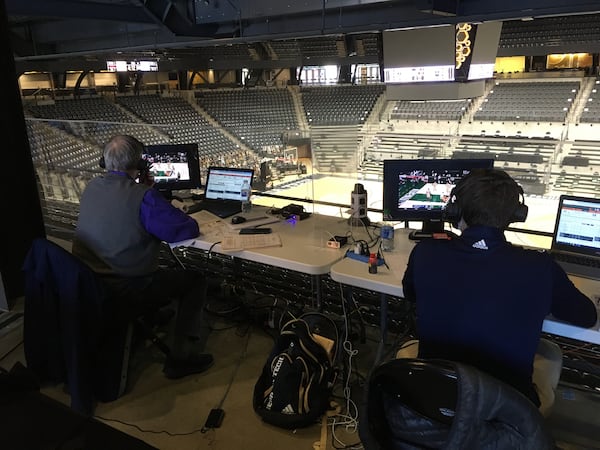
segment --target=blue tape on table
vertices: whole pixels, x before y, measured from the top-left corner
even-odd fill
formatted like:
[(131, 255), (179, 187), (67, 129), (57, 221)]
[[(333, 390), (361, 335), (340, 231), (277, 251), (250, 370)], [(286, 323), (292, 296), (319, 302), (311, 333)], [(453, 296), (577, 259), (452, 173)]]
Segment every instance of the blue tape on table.
[[(362, 262), (367, 263), (369, 262), (369, 256), (367, 255), (362, 255), (354, 253), (354, 251), (350, 250), (348, 250), (345, 256)], [(377, 258), (377, 266), (385, 265), (384, 264), (384, 260), (381, 258)]]

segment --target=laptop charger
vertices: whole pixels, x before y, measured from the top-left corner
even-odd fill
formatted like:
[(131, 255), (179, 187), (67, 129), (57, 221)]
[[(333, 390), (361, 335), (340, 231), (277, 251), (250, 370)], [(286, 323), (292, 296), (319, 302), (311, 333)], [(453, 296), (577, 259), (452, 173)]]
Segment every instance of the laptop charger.
[(219, 408), (212, 408), (205, 422), (204, 429), (208, 429), (219, 428), (221, 425), (225, 414), (223, 409)]

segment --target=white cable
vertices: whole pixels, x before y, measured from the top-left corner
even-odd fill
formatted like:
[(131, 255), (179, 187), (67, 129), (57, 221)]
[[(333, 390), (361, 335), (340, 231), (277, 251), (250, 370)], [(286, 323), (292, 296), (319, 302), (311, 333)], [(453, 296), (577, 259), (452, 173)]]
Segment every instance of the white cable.
[[(344, 381), (343, 395), (346, 402), (345, 409), (345, 413), (341, 413), (330, 418), (331, 422), (332, 438), (339, 444), (345, 448), (349, 448), (336, 434), (336, 428), (339, 426), (345, 426), (346, 432), (351, 433), (356, 433), (358, 429), (358, 408), (351, 398), (350, 379), (352, 371), (352, 359), (359, 351), (354, 349), (349, 338), (349, 326), (348, 317), (346, 309), (346, 301), (344, 297), (342, 285), (339, 283), (342, 302), (342, 312), (344, 320), (344, 337), (342, 346), (348, 357), (348, 367), (346, 379)], [(350, 448), (361, 449), (362, 445)]]

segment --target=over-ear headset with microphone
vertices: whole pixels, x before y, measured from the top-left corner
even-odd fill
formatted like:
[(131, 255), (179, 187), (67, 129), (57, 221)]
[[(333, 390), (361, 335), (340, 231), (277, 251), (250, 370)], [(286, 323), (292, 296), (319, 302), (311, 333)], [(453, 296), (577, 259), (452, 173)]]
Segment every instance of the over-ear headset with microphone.
[(516, 189), (518, 192), (518, 202), (515, 206), (509, 219), (507, 224), (515, 222), (525, 222), (528, 214), (528, 208), (524, 201), (524, 193), (522, 187), (515, 182), (506, 172), (500, 171), (495, 171), (494, 173), (484, 172), (483, 175), (477, 172), (468, 175), (458, 182), (458, 183), (451, 191), (449, 200), (443, 211), (443, 220), (449, 222), (456, 228), (463, 217), (464, 205), (469, 203), (475, 195), (478, 189), (490, 184), (505, 185), (505, 187)]
[[(142, 158), (141, 157), (138, 161), (136, 166), (131, 169), (133, 169), (134, 168), (141, 171), (149, 169), (150, 163), (146, 160)], [(99, 160), (99, 166), (104, 169), (106, 166), (104, 156), (101, 156)]]

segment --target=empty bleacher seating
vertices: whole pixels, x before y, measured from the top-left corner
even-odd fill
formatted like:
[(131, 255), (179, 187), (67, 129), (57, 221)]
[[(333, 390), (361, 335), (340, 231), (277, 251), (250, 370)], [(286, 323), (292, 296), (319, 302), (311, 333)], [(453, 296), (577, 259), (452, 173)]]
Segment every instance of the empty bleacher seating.
[(396, 102), (390, 115), (390, 119), (397, 120), (460, 120), (466, 112), (470, 104), (470, 99), (462, 99), (458, 100), (438, 101), (428, 100), (430, 101), (413, 101), (401, 100)]
[(600, 123), (600, 77), (596, 77), (594, 85), (587, 99), (584, 107), (581, 113), (580, 118), (580, 122), (595, 123)]
[(483, 121), (510, 121), (553, 122), (564, 123), (567, 115), (579, 90), (580, 81), (538, 81), (497, 82), (474, 114), (474, 120)]
[(360, 125), (365, 123), (375, 104), (384, 91), (384, 85), (379, 84), (371, 85), (350, 85), (307, 87), (302, 87), (301, 92), (306, 118), (310, 126), (351, 125)]
[(285, 131), (298, 129), (299, 125), (291, 92), (287, 89), (267, 88), (253, 88), (251, 89), (223, 89), (208, 91), (203, 91), (196, 93), (196, 100), (199, 106), (203, 109), (224, 128), (253, 150), (263, 154), (267, 148), (274, 147), (281, 148), (283, 144), (282, 137)]

